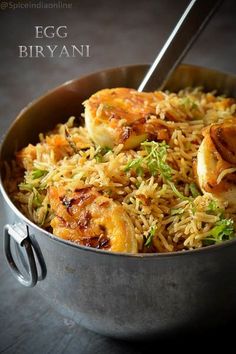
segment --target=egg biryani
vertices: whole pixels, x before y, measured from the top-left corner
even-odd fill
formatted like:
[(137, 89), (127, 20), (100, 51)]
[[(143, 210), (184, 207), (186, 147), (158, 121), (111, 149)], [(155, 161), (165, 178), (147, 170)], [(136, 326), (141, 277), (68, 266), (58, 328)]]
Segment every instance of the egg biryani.
[[(84, 102), (84, 112), (82, 117), (69, 117), (67, 123), (57, 125), (53, 131), (39, 134), (39, 142), (34, 145), (30, 144), (16, 153), (16, 157), (11, 166), (7, 166), (6, 187), (13, 201), (26, 217), (44, 229), (63, 239), (85, 246), (116, 252), (140, 253), (171, 252), (195, 249), (229, 240), (235, 238), (236, 187), (236, 99), (219, 96), (214, 92), (205, 93), (201, 88), (188, 88), (175, 93), (158, 91), (147, 93), (140, 93), (133, 89), (123, 88), (115, 88), (98, 91)], [(81, 118), (85, 123), (81, 125)]]

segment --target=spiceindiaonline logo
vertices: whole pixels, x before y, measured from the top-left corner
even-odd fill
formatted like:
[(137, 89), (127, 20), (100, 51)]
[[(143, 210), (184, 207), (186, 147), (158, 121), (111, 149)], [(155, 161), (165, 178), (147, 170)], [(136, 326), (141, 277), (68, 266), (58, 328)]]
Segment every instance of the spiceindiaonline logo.
[(72, 7), (72, 3), (59, 1), (51, 2), (41, 2), (43, 1), (35, 2), (31, 2), (11, 1), (4, 1), (0, 0), (0, 10), (4, 10), (11, 9), (9, 10), (24, 9), (71, 9)]

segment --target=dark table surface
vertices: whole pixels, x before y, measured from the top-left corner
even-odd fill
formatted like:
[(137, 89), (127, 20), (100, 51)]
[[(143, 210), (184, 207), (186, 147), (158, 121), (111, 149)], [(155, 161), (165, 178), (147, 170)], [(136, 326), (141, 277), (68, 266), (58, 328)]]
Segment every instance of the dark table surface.
[[(0, 135), (2, 135), (19, 111), (32, 100), (50, 89), (67, 80), (110, 67), (141, 63), (151, 63), (177, 21), (188, 1), (163, 0), (109, 1), (55, 1), (61, 8), (42, 8), (46, 4), (53, 4), (54, 1), (31, 1), (39, 7), (35, 9), (26, 8), (30, 1), (15, 1), (5, 1), (0, 11)], [(83, 329), (72, 321), (56, 313), (37, 293), (35, 289), (27, 289), (19, 285), (10, 273), (3, 256), (1, 241), (0, 255), (0, 352), (12, 353), (146, 353), (154, 345), (145, 343), (127, 343), (106, 338)], [(235, 73), (236, 51), (236, 20), (236, 1), (226, 0), (212, 19), (183, 62)], [(19, 58), (19, 45), (46, 45), (51, 43), (61, 45), (90, 45), (90, 57), (60, 58), (58, 56), (41, 58)], [(35, 39), (35, 27), (40, 25), (67, 26), (67, 39)], [(230, 333), (236, 326), (229, 324), (228, 328), (220, 328), (215, 332), (205, 333), (204, 338), (208, 340), (211, 344), (215, 342), (229, 344), (234, 342), (234, 337)], [(159, 339), (154, 348), (163, 344), (166, 349), (180, 347), (185, 350), (187, 338), (183, 337), (179, 338)], [(202, 341), (196, 336), (191, 338), (195, 342), (194, 346), (201, 348)], [(4, 223), (3, 212), (0, 216), (1, 229)], [(70, 4), (68, 9), (63, 8), (62, 4)], [(19, 8), (13, 9), (13, 4)]]

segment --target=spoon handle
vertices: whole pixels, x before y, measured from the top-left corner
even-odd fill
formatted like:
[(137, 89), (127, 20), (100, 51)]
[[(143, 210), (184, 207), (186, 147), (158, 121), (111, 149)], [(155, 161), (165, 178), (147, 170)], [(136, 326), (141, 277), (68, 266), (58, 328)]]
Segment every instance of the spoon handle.
[(223, 0), (191, 0), (177, 24), (166, 42), (148, 71), (141, 83), (138, 89), (139, 92), (146, 91), (152, 91), (156, 89), (161, 89), (165, 84), (168, 78), (177, 65), (178, 65), (192, 45), (209, 20), (211, 16)]

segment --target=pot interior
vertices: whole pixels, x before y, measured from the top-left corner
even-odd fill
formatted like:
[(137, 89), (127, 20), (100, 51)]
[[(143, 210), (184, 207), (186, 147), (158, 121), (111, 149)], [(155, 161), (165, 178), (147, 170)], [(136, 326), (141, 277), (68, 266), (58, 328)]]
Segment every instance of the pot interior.
[[(2, 145), (0, 157), (0, 161), (13, 159), (15, 152), (30, 143), (35, 144), (38, 140), (38, 136), (40, 132), (45, 132), (51, 129), (58, 123), (62, 123), (68, 120), (70, 116), (80, 117), (83, 110), (82, 102), (92, 94), (100, 89), (116, 87), (128, 87), (137, 88), (148, 69), (148, 65), (131, 66), (116, 68), (103, 71), (78, 79), (73, 80), (66, 83), (51, 91), (30, 104), (22, 110), (10, 128), (6, 135)], [(181, 65), (175, 71), (167, 83), (165, 88), (175, 92), (182, 88), (190, 86), (194, 87), (199, 86), (203, 86), (206, 91), (217, 90), (218, 93), (236, 97), (236, 77), (231, 75), (204, 68), (188, 65)], [(1, 174), (3, 173), (3, 169), (1, 165)]]

